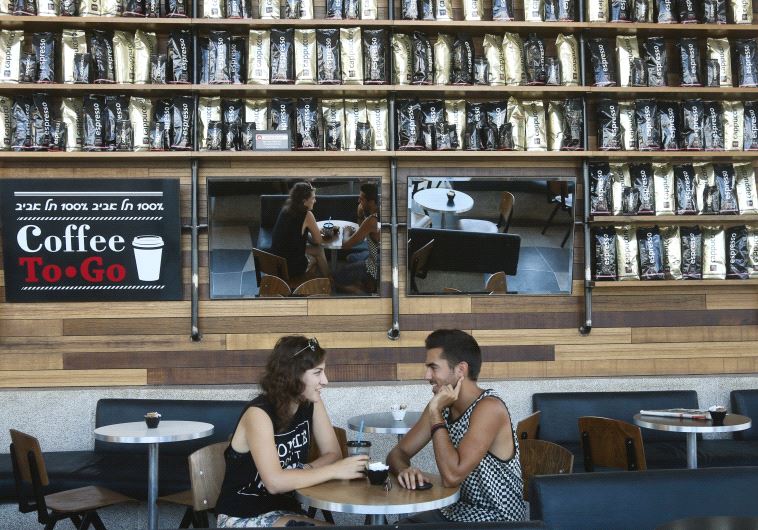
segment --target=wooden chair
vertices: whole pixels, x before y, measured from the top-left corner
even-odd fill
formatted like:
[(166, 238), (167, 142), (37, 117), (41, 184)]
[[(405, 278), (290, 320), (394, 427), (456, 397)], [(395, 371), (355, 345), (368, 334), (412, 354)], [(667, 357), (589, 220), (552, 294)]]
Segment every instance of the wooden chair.
[[(347, 444), (347, 438), (345, 429), (334, 427), (334, 431), (338, 441), (342, 455), (342, 459), (348, 457)], [(312, 442), (309, 449), (309, 455), (308, 460), (312, 462), (320, 457), (320, 453), (316, 444)], [(321, 509), (322, 513), (326, 521), (334, 525), (333, 515), (331, 511)], [(308, 507), (308, 516), (314, 518), (318, 510), (313, 507)]]
[(585, 470), (589, 472), (594, 471), (595, 466), (614, 468), (633, 471), (647, 469), (643, 442), (640, 427), (618, 420), (600, 417), (585, 416), (579, 418), (578, 422), (584, 459)]
[(327, 296), (331, 294), (331, 283), (328, 278), (316, 278), (307, 281), (299, 285), (292, 293), (293, 296)]
[[(98, 530), (105, 530), (105, 526), (97, 513), (98, 509), (135, 500), (116, 492), (99, 486), (87, 486), (46, 495), (45, 490), (49, 485), (49, 478), (38, 440), (34, 437), (11, 428), (10, 432), (11, 440), (10, 451), (17, 498), (20, 512), (27, 513), (37, 510), (39, 523), (44, 524), (46, 530), (52, 530), (58, 521), (68, 519), (80, 530), (84, 530), (92, 526)], [(31, 499), (28, 494), (31, 485)]]
[(537, 411), (518, 422), (516, 428), (516, 432), (519, 440), (530, 439), (536, 439), (537, 437), (539, 426), (541, 412)]
[(290, 287), (286, 282), (277, 276), (265, 274), (263, 274), (259, 286), (259, 296), (264, 297), (289, 297), (292, 293)]
[(497, 224), (490, 221), (478, 219), (461, 219), (459, 222), (460, 229), (465, 231), (490, 233), (503, 232), (507, 232), (512, 218), (515, 199), (512, 193), (505, 191), (501, 195), (501, 199), (499, 207), (499, 216)]
[(461, 290), (456, 288), (448, 287), (444, 287), (443, 290), (443, 294), (461, 294), (464, 292)]
[(426, 266), (434, 245), (434, 239), (432, 239), (422, 247), (414, 252), (411, 257), (409, 264), (411, 292), (418, 295), (418, 288), (415, 279), (418, 277), (426, 277)]
[[(255, 248), (252, 250), (257, 276), (261, 273), (278, 277), (288, 284), (292, 290), (309, 278), (309, 274), (315, 263), (310, 263), (308, 268), (303, 276), (295, 277), (290, 277), (286, 259), (280, 256)], [(262, 276), (257, 280), (262, 283)]]
[(500, 271), (493, 274), (488, 278), (486, 282), (485, 289), (489, 294), (505, 294), (507, 291), (507, 282), (506, 275), (504, 271)]
[(519, 440), (521, 466), (524, 490), (524, 500), (529, 501), (528, 488), (531, 477), (538, 475), (561, 474), (568, 474), (572, 472), (574, 457), (569, 450), (557, 444), (545, 440), (529, 439)]
[(159, 498), (163, 501), (181, 505), (188, 507), (187, 508), (178, 528), (209, 528), (208, 513), (215, 508), (224, 479), (226, 466), (224, 453), (230, 442), (225, 441), (212, 444), (193, 452), (188, 458), (191, 485), (192, 489)]

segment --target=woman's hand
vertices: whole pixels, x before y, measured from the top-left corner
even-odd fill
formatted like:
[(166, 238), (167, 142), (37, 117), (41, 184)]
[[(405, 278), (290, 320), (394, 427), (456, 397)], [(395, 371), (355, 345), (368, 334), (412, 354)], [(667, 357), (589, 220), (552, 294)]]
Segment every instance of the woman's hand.
[(422, 471), (414, 467), (409, 467), (398, 473), (397, 478), (400, 485), (408, 489), (414, 490), (419, 485), (430, 482), (430, 481), (422, 472)]
[(359, 455), (345, 458), (332, 464), (333, 468), (333, 479), (340, 479), (349, 480), (363, 477), (365, 475), (361, 472), (365, 470), (368, 462), (368, 456), (364, 455)]

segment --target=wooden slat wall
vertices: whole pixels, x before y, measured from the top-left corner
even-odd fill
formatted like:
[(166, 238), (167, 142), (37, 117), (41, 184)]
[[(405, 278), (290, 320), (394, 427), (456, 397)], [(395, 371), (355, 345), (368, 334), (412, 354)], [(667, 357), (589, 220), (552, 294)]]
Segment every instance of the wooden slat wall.
[[(400, 340), (390, 341), (385, 333), (391, 324), (391, 299), (209, 300), (207, 238), (204, 232), (200, 239), (201, 292), (200, 313), (201, 342), (191, 342), (189, 285), (181, 302), (0, 304), (0, 387), (36, 387), (250, 383), (258, 380), (268, 352), (279, 336), (290, 332), (317, 336), (330, 352), (329, 378), (336, 381), (402, 380), (422, 378), (423, 341), (428, 332), (439, 327), (457, 327), (471, 332), (483, 346), (485, 378), (520, 378), (686, 374), (752, 373), (758, 371), (758, 286), (707, 286), (686, 284), (656, 288), (595, 290), (593, 297), (593, 331), (584, 337), (577, 331), (584, 318), (582, 229), (576, 229), (574, 287), (572, 296), (480, 296), (400, 297)], [(386, 162), (308, 162), (306, 172), (302, 164), (219, 160), (200, 164), (200, 222), (207, 221), (206, 179), (213, 177), (380, 177), (382, 181), (382, 220), (390, 220), (389, 170)], [(187, 162), (153, 161), (123, 165), (111, 162), (41, 164), (37, 163), (8, 163), (0, 168), (0, 178), (51, 178), (168, 177), (181, 179), (181, 215), (186, 224), (190, 213), (190, 170)], [(578, 163), (553, 161), (508, 166), (506, 174), (532, 176), (579, 174)], [(406, 203), (404, 180), (409, 175), (455, 173), (448, 163), (429, 169), (428, 161), (401, 163), (398, 210), (404, 222)], [(389, 229), (382, 238), (382, 291), (389, 294), (390, 264)], [(506, 171), (501, 162), (468, 164), (495, 179)], [(183, 279), (188, 282), (190, 241), (187, 233), (182, 236)], [(401, 292), (405, 292), (405, 233), (400, 231)]]

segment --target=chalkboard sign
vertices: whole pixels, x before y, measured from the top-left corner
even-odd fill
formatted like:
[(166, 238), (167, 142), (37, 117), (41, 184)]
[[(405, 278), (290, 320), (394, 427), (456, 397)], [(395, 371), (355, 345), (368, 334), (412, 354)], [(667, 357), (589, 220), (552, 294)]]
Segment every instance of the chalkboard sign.
[(180, 249), (179, 184), (176, 179), (11, 179), (0, 181), (0, 191), (6, 302), (179, 300), (182, 295)]

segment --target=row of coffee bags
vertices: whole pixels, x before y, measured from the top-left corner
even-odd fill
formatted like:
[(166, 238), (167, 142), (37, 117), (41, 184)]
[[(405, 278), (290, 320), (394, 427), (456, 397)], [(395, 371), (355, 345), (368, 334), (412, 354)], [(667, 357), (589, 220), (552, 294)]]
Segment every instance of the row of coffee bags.
[[(251, 18), (270, 19), (314, 19), (314, 7), (313, 0), (259, 0), (257, 13), (252, 12), (250, 0), (204, 0), (202, 14), (203, 18), (230, 18), (234, 19)], [(326, 0), (325, 11), (325, 19), (375, 20), (378, 15), (377, 0)]]
[(198, 122), (200, 150), (253, 150), (255, 131), (267, 130), (290, 131), (291, 147), (296, 150), (319, 150), (342, 151), (371, 150), (388, 151), (389, 133), (387, 117), (387, 100), (301, 98), (297, 99), (280, 98), (264, 99), (230, 99), (215, 97), (200, 97), (199, 102)]
[(139, 30), (133, 33), (119, 30), (115, 31), (64, 29), (61, 34), (46, 32), (34, 33), (29, 40), (21, 30), (0, 30), (0, 52), (5, 57), (4, 68), (0, 69), (0, 83), (36, 82), (41, 83), (177, 83), (188, 84), (193, 81), (193, 34), (187, 30), (174, 30), (168, 37), (166, 54), (158, 54), (156, 34)]
[(753, 11), (752, 0), (596, 0), (589, 0), (586, 4), (587, 11), (586, 20), (590, 22), (644, 22), (675, 23), (748, 24), (752, 23)]
[(518, 150), (540, 151), (583, 150), (582, 99), (573, 98), (562, 101), (520, 101), (512, 97), (508, 101), (468, 102), (461, 100), (397, 100), (396, 105), (396, 149), (403, 150)]
[(187, 0), (4, 0), (0, 5), (0, 15), (5, 14), (17, 16), (101, 16), (150, 17), (190, 17), (192, 12), (192, 4)]
[(593, 161), (589, 166), (591, 196), (590, 215), (661, 215), (726, 214), (758, 214), (758, 194), (756, 190), (756, 177), (752, 163), (700, 163), (672, 165), (668, 163), (657, 163), (619, 164)]
[(59, 102), (45, 94), (41, 93), (30, 96), (20, 95), (12, 98), (0, 97), (0, 149), (19, 151), (106, 151), (193, 150), (195, 103), (193, 96), (179, 96), (154, 100), (136, 96), (88, 94), (81, 98), (61, 98)]
[(741, 87), (758, 87), (758, 43), (755, 38), (734, 39), (733, 47), (727, 38), (707, 38), (703, 54), (698, 39), (693, 37), (683, 37), (678, 41), (680, 81), (674, 83), (669, 77), (674, 70), (670, 64), (665, 38), (658, 36), (647, 37), (642, 42), (642, 53), (636, 36), (617, 36), (614, 49), (612, 41), (606, 38), (594, 38), (587, 41), (591, 60), (592, 82), (593, 86), (665, 86), (677, 84), (683, 86), (702, 86), (731, 87), (735, 83)]
[(646, 280), (683, 279), (687, 280), (714, 279), (758, 279), (758, 226), (746, 225), (725, 227), (721, 226), (650, 226), (636, 227), (625, 225), (592, 228), (593, 251), (592, 255), (593, 279), (598, 280)]
[(704, 101), (700, 99), (689, 99), (682, 102), (672, 101), (658, 101), (650, 99), (631, 101), (619, 101), (601, 98), (596, 105), (597, 133), (597, 145), (600, 150), (681, 150), (743, 151), (758, 150), (758, 101)]

